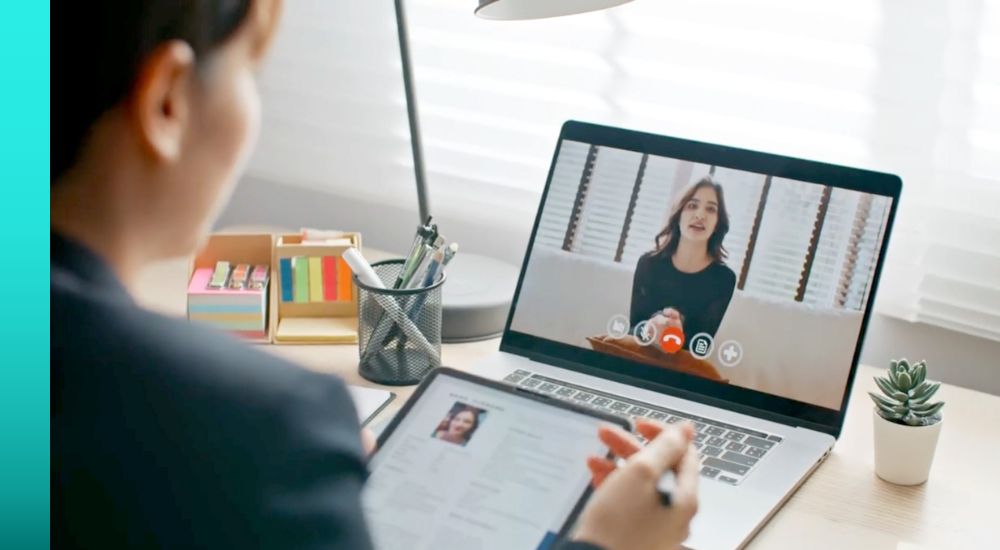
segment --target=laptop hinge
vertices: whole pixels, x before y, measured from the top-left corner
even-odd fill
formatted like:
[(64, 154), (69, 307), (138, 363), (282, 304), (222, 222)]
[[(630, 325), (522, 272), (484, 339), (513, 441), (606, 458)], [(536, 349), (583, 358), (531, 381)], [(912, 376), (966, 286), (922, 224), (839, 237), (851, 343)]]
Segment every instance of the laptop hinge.
[(602, 369), (540, 353), (523, 350), (501, 343), (500, 351), (523, 357), (544, 364), (564, 368), (592, 376), (609, 380), (688, 400), (785, 425), (794, 428), (801, 428), (832, 435), (835, 438), (839, 436), (834, 427), (811, 422), (766, 410), (736, 403), (689, 391)]

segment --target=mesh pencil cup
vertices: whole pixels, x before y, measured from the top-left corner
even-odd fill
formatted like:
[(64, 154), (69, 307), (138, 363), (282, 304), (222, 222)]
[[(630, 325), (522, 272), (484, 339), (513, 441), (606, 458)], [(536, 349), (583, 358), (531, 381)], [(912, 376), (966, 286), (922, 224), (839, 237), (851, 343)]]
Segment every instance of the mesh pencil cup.
[(442, 287), (446, 277), (443, 271), (430, 286), (405, 290), (391, 288), (402, 269), (404, 260), (398, 259), (373, 263), (372, 268), (387, 288), (380, 289), (364, 284), (355, 274), (354, 281), (358, 288), (359, 374), (370, 381), (390, 385), (407, 385), (419, 383), (426, 374), (441, 365)]

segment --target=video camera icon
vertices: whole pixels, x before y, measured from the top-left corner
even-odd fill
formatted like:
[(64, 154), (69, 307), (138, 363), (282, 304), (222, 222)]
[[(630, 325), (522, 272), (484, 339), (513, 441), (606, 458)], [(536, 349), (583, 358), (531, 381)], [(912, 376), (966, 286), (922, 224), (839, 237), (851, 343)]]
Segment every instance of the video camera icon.
[(618, 314), (613, 316), (608, 322), (607, 327), (607, 333), (610, 337), (618, 339), (628, 335), (630, 326), (629, 318), (622, 314)]

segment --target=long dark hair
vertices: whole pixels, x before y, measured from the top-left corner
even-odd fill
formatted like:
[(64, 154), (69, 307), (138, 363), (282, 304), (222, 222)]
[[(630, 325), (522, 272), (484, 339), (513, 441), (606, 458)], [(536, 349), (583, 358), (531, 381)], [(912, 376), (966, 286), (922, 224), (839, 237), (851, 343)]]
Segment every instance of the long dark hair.
[(144, 60), (162, 44), (171, 40), (181, 40), (189, 44), (199, 61), (234, 33), (248, 17), (254, 0), (89, 0), (52, 2), (51, 17), (50, 91), (51, 129), (50, 182), (54, 184), (61, 175), (74, 165), (90, 130), (99, 117), (128, 96)]
[(447, 432), (452, 421), (462, 412), (468, 412), (472, 413), (474, 419), (473, 426), (464, 434), (464, 438), (467, 442), (472, 436), (480, 424), (480, 416), (481, 410), (467, 405), (458, 404), (454, 406), (447, 416), (438, 426), (436, 432), (441, 431)]
[(722, 186), (710, 176), (705, 176), (693, 185), (686, 191), (675, 205), (666, 225), (654, 239), (655, 247), (652, 253), (653, 256), (671, 257), (677, 249), (680, 237), (680, 220), (682, 212), (687, 204), (700, 188), (710, 188), (715, 191), (718, 201), (717, 223), (714, 231), (708, 241), (708, 253), (718, 263), (723, 263), (728, 255), (723, 245), (723, 240), (729, 229), (730, 224)]

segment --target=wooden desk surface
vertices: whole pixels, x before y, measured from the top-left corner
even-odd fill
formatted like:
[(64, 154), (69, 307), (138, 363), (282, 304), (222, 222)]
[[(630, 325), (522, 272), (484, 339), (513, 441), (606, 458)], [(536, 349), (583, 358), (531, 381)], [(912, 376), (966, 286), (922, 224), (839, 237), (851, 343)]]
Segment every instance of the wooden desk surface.
[[(830, 457), (825, 462), (750, 543), (749, 548), (871, 549), (1000, 548), (1000, 504), (993, 500), (1000, 497), (1000, 397), (943, 384), (937, 396), (946, 401), (943, 426), (929, 481), (918, 487), (899, 487), (878, 479), (873, 472), (872, 406), (865, 392), (876, 389), (872, 379), (877, 369), (860, 366), (843, 432)], [(138, 282), (137, 295), (140, 302), (158, 311), (184, 316), (187, 262), (173, 261), (150, 267)], [(338, 375), (350, 383), (378, 387), (357, 375), (357, 346), (286, 346), (260, 345), (261, 349), (297, 362), (310, 369)], [(443, 364), (460, 369), (498, 349), (499, 339), (475, 343), (444, 345)], [(392, 387), (399, 397), (382, 415), (393, 414), (412, 391), (412, 387)]]

